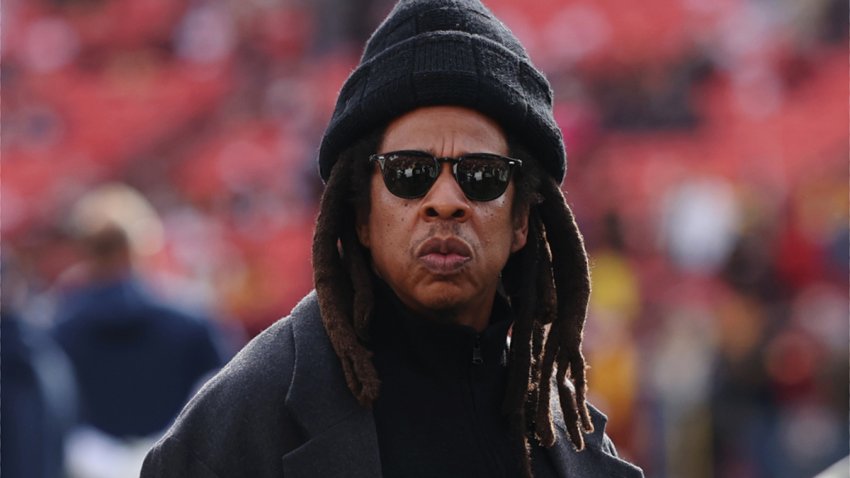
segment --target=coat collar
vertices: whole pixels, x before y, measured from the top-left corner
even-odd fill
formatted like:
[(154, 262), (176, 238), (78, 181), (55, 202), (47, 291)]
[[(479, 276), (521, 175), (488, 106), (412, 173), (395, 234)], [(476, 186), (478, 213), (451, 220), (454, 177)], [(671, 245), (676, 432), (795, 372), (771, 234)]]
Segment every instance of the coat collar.
[(291, 316), (295, 348), (295, 362), (292, 381), (285, 402), (292, 415), (305, 433), (306, 443), (283, 457), (285, 476), (364, 477), (372, 478), (381, 476), (377, 436), (371, 410), (360, 406), (348, 388), (338, 358), (333, 350), (321, 321), (319, 308), (315, 292), (311, 292), (294, 309)]

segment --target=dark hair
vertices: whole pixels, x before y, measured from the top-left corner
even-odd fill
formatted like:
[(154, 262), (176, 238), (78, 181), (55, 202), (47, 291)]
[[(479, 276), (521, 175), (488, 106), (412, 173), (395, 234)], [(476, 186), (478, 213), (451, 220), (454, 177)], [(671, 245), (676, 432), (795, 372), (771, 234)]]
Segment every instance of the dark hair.
[[(511, 256), (502, 273), (504, 289), (517, 318), (513, 326), (508, 379), (502, 410), (510, 416), (511, 429), (522, 458), (524, 476), (531, 477), (530, 448), (533, 439), (550, 448), (556, 441), (550, 401), (552, 387), (556, 388), (570, 440), (579, 451), (585, 447), (582, 432), (591, 433), (593, 429), (586, 403), (586, 366), (581, 346), (590, 286), (588, 263), (582, 237), (557, 181), (543, 170), (523, 146), (509, 139), (510, 154), (523, 161), (523, 167), (514, 177), (516, 193), (513, 209), (514, 218), (529, 210), (528, 242), (525, 247)], [(332, 170), (323, 195), (313, 243), (314, 279), (323, 322), (333, 347), (341, 362), (348, 387), (362, 405), (369, 406), (378, 397), (380, 382), (367, 349), (369, 322), (373, 308), (372, 280), (368, 252), (357, 240), (355, 227), (357, 214), (368, 213), (371, 169), (365, 158), (377, 151), (382, 137), (381, 129), (369, 135), (342, 153)]]

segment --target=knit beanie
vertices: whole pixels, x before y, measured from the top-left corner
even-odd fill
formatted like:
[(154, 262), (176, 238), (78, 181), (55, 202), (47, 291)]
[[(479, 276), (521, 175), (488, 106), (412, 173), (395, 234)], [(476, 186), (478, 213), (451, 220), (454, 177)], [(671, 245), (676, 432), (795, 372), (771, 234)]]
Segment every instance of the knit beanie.
[(563, 139), (552, 113), (553, 94), (548, 81), (533, 65), (526, 51), (509, 29), (478, 0), (400, 0), (369, 39), (359, 64), (343, 85), (319, 150), (319, 168), (322, 179), (327, 180), (340, 153), (366, 135), (409, 111), (425, 106), (452, 105), (473, 109), (497, 121), (509, 137), (515, 137), (531, 152), (545, 170), (560, 183), (565, 175), (566, 159)]

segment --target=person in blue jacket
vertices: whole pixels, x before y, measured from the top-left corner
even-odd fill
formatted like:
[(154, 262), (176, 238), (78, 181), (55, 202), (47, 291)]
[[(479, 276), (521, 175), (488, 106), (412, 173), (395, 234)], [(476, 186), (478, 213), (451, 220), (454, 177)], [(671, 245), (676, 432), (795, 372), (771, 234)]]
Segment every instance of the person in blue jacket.
[(586, 402), (586, 365), (580, 348), (590, 288), (587, 257), (581, 236), (560, 187), (567, 166), (563, 139), (552, 113), (552, 90), (512, 33), (478, 0), (401, 0), (369, 40), (360, 62), (343, 85), (319, 152), (319, 173), (326, 183), (313, 241), (314, 290), (286, 317), (257, 337), (202, 389), (145, 459), (142, 477), (546, 477), (639, 477), (643, 472), (620, 458), (604, 431), (605, 417)]
[(74, 232), (85, 254), (86, 279), (83, 285), (73, 289), (60, 301), (53, 336), (73, 363), (80, 392), (80, 422), (112, 437), (121, 439), (151, 437), (166, 429), (203, 380), (220, 368), (224, 361), (221, 339), (213, 323), (205, 318), (182, 310), (164, 301), (151, 292), (137, 272), (134, 265), (137, 246), (131, 224), (145, 222), (153, 210), (137, 192), (124, 185), (104, 185), (80, 199), (73, 211)]
[(2, 254), (0, 265), (0, 281), (3, 287), (3, 296), (0, 302), (0, 427), (0, 471), (4, 478), (56, 478), (64, 476), (65, 439), (76, 421), (77, 390), (70, 361), (47, 333), (30, 323), (20, 312), (26, 302), (29, 289), (25, 275), (7, 248)]

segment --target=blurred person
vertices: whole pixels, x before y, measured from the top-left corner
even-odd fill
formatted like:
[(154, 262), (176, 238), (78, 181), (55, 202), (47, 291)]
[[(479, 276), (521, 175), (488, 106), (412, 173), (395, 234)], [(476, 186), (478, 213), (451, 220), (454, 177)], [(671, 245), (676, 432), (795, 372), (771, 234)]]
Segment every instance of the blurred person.
[(660, 227), (666, 250), (674, 264), (684, 272), (699, 274), (713, 274), (723, 265), (726, 259), (732, 252), (740, 225), (740, 209), (737, 198), (729, 182), (719, 177), (694, 177), (667, 191), (662, 199), (662, 218)]
[(326, 184), (313, 242), (314, 290), (286, 317), (261, 334), (201, 390), (146, 458), (142, 477), (401, 476), (605, 476), (640, 477), (643, 472), (620, 458), (605, 431), (606, 417), (586, 403), (586, 364), (580, 348), (591, 282), (583, 241), (560, 187), (566, 166), (562, 135), (552, 116), (552, 89), (512, 33), (477, 0), (401, 0), (369, 40), (360, 63), (343, 86), (319, 153), (320, 174)]
[(2, 428), (0, 435), (0, 471), (4, 478), (57, 478), (63, 475), (64, 441), (76, 418), (76, 388), (70, 361), (47, 333), (31, 325), (19, 314), (28, 295), (26, 278), (6, 248), (0, 263), (0, 279), (3, 289), (0, 305), (0, 421)]
[(617, 212), (611, 210), (603, 216), (603, 227), (595, 249), (591, 251), (593, 274), (593, 294), (590, 301), (589, 315), (593, 320), (588, 327), (589, 340), (585, 343), (588, 359), (595, 365), (590, 371), (589, 377), (594, 385), (594, 402), (603, 407), (612, 419), (608, 429), (609, 434), (621, 447), (634, 450), (632, 435), (640, 382), (639, 352), (635, 338), (631, 332), (641, 309), (639, 280), (634, 266), (629, 259), (623, 235), (621, 219)]
[(106, 184), (88, 193), (74, 205), (70, 218), (73, 232), (85, 256), (80, 286), (73, 289), (57, 304), (58, 316), (53, 335), (73, 362), (80, 387), (81, 428), (70, 444), (69, 466), (82, 476), (123, 476), (117, 468), (127, 469), (127, 474), (137, 474), (142, 457), (127, 453), (128, 459), (117, 465), (114, 460), (124, 444), (131, 446), (134, 440), (147, 439), (143, 448), (149, 447), (152, 439), (168, 426), (202, 380), (222, 366), (224, 359), (217, 331), (211, 322), (161, 301), (145, 284), (136, 264), (139, 255), (157, 250), (162, 242), (161, 224), (153, 208), (138, 192), (122, 184)]

